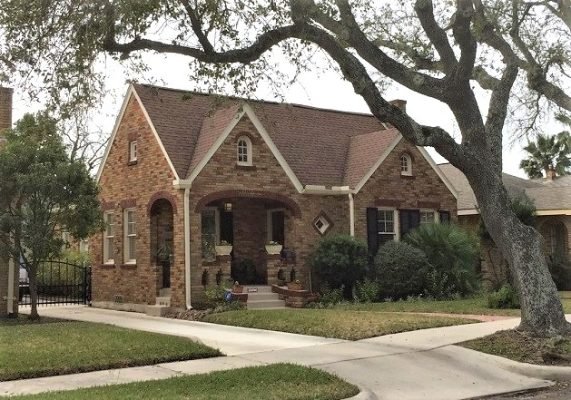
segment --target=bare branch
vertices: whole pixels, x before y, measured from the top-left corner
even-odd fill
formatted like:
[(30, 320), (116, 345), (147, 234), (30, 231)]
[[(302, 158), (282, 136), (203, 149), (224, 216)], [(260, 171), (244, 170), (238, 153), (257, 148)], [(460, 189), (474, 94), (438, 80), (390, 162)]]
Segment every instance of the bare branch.
[(477, 43), (472, 34), (470, 26), (474, 13), (473, 5), (471, 0), (457, 0), (457, 9), (454, 15), (452, 27), (454, 36), (460, 48), (461, 52), (459, 63), (454, 75), (457, 80), (469, 80), (472, 75), (472, 71), (475, 63), (477, 48)]

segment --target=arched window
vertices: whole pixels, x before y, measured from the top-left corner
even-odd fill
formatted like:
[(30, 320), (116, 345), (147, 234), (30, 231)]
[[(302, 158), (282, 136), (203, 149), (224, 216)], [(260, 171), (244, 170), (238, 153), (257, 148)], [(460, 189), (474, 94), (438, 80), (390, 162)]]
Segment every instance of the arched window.
[(412, 160), (410, 155), (405, 153), (401, 157), (401, 175), (410, 176), (412, 176)]
[(249, 137), (243, 136), (238, 139), (237, 144), (237, 164), (239, 165), (252, 166), (252, 143)]

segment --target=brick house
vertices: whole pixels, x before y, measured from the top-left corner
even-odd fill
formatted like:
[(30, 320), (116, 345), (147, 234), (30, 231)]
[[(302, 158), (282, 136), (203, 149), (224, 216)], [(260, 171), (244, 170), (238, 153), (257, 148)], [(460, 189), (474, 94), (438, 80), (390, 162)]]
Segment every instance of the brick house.
[[(205, 285), (231, 282), (239, 267), (247, 262), (256, 269), (252, 279), (258, 284), (276, 284), (279, 274), (290, 276), (292, 269), (307, 288), (312, 286), (307, 264), (308, 256), (322, 237), (337, 234), (350, 234), (367, 241), (372, 252), (381, 242), (399, 237), (422, 222), (455, 219), (457, 203), (455, 190), (424, 149), (408, 144), (395, 129), (379, 122), (370, 115), (320, 109), (304, 106), (212, 96), (144, 85), (134, 84), (128, 90), (97, 177), (101, 189), (100, 198), (107, 229), (89, 240), (92, 260), (93, 302), (95, 306), (145, 311), (145, 305), (154, 305), (159, 294), (169, 296), (172, 307), (186, 308), (201, 300)], [(269, 242), (278, 242), (279, 246), (265, 247)]]
[[(0, 317), (4, 317), (10, 315), (17, 315), (18, 311), (17, 292), (18, 294), (18, 272), (17, 267), (6, 255), (0, 254)], [(2, 151), (2, 147), (4, 143), (3, 131), (12, 127), (12, 101), (13, 91), (9, 88), (0, 87), (0, 151)]]
[[(523, 179), (503, 172), (503, 182), (511, 198), (525, 195), (533, 202), (536, 208), (536, 227), (544, 239), (544, 253), (550, 258), (571, 260), (571, 176), (556, 176), (554, 170), (545, 179)], [(456, 189), (458, 196), (458, 223), (469, 231), (478, 232), (480, 221), (480, 217), (477, 202), (474, 194), (465, 176), (456, 168), (450, 164), (439, 164), (441, 170)], [(507, 266), (498, 250), (489, 243), (483, 243), (482, 250), (482, 271), (485, 284), (499, 278), (501, 280), (507, 273)]]

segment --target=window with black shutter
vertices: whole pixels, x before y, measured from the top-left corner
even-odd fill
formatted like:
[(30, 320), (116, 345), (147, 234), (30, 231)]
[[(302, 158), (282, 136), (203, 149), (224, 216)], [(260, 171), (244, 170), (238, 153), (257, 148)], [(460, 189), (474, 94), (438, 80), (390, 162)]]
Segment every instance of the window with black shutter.
[(450, 223), (450, 212), (448, 211), (439, 211), (440, 223)]
[(372, 256), (376, 255), (379, 245), (378, 238), (377, 215), (377, 208), (367, 208), (366, 212), (367, 218), (367, 239), (369, 254)]

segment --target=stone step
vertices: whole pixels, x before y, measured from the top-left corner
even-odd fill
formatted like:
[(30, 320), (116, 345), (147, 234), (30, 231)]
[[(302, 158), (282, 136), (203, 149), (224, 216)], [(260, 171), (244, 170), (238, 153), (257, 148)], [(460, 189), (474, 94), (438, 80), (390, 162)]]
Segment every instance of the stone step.
[(272, 289), (271, 286), (265, 285), (245, 285), (243, 291), (243, 293), (249, 293), (247, 294), (258, 293), (272, 293)]
[(248, 293), (248, 301), (252, 301), (271, 300), (279, 300), (279, 295), (276, 293)]
[(158, 305), (146, 305), (145, 310), (146, 315), (152, 316), (161, 317), (165, 316), (170, 307)]
[(161, 306), (170, 307), (171, 297), (169, 296), (160, 296), (156, 297), (156, 304), (157, 306)]
[(248, 301), (247, 304), (247, 309), (251, 310), (254, 309), (260, 310), (263, 309), (285, 309), (285, 301), (283, 300), (260, 300), (258, 301)]
[(170, 297), (171, 295), (171, 288), (163, 288), (159, 290), (159, 296), (162, 297)]

